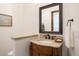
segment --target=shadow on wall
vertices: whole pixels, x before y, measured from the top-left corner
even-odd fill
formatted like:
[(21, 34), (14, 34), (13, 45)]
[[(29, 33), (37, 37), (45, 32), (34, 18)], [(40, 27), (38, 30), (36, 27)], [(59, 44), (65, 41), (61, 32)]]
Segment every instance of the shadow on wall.
[(68, 54), (67, 50), (67, 46), (66, 48), (65, 43), (63, 43), (62, 54), (64, 56), (69, 56), (66, 54)]

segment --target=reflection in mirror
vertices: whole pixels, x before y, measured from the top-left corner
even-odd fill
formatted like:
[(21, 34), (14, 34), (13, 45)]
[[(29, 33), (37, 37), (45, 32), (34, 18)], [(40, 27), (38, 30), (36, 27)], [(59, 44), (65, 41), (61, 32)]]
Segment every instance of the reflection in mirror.
[(61, 34), (62, 32), (62, 12), (61, 14), (62, 10), (62, 4), (60, 3), (53, 3), (55, 4), (51, 4), (46, 6), (40, 7), (40, 33), (55, 33), (58, 34), (56, 33)]
[(52, 15), (51, 18), (52, 16), (51, 21), (51, 29), (52, 33), (53, 31), (58, 32), (59, 32), (59, 9), (58, 11), (54, 11), (50, 14)]
[[(52, 31), (51, 29), (54, 29), (52, 28), (53, 27), (53, 24), (56, 25), (56, 24), (54, 24), (54, 23), (51, 25), (52, 22), (51, 21), (53, 21), (53, 17), (54, 17), (54, 22), (56, 22), (55, 18), (56, 16), (54, 15), (55, 13), (53, 13), (52, 11), (59, 10), (59, 5), (58, 6), (52, 7), (51, 8), (47, 8), (42, 10), (42, 27), (43, 27), (42, 31)], [(52, 16), (51, 16), (51, 11), (53, 14), (52, 14)], [(55, 25), (54, 27), (56, 27)], [(52, 17), (52, 16), (54, 16)]]

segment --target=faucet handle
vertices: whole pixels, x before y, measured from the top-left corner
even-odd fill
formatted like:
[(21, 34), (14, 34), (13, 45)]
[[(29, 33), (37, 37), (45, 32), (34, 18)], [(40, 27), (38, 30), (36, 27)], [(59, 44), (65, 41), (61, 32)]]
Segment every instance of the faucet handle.
[(45, 39), (50, 39), (50, 35), (48, 33), (46, 36), (45, 34)]

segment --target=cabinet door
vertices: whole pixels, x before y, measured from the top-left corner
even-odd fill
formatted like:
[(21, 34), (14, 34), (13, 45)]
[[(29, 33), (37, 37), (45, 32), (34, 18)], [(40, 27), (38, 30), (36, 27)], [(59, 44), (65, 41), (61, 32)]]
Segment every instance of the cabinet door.
[(53, 48), (53, 56), (62, 56), (62, 47), (58, 48)]
[(53, 55), (52, 48), (51, 47), (43, 46), (39, 46), (39, 52), (40, 56), (52, 56)]
[(31, 46), (30, 51), (30, 55), (33, 56), (38, 56), (39, 55), (38, 52), (38, 45), (31, 43), (31, 44), (30, 48)]
[(37, 44), (33, 44), (32, 42), (31, 46), (32, 44), (32, 51), (38, 52), (38, 45)]
[(35, 51), (32, 51), (32, 56), (39, 56), (39, 53)]

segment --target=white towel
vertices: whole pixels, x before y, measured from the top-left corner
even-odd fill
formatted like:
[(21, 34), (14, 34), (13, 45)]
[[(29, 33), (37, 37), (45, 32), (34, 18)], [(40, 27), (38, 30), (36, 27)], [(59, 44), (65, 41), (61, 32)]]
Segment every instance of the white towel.
[(65, 28), (65, 44), (67, 48), (73, 48), (74, 46), (74, 31), (69, 27), (71, 26), (69, 26)]
[(74, 44), (75, 40), (74, 35), (74, 30), (72, 28), (70, 35), (71, 35), (70, 42), (70, 47), (73, 48), (74, 48)]
[(65, 30), (65, 39), (64, 37), (66, 47), (69, 48), (70, 48), (69, 41), (69, 27), (66, 27)]

